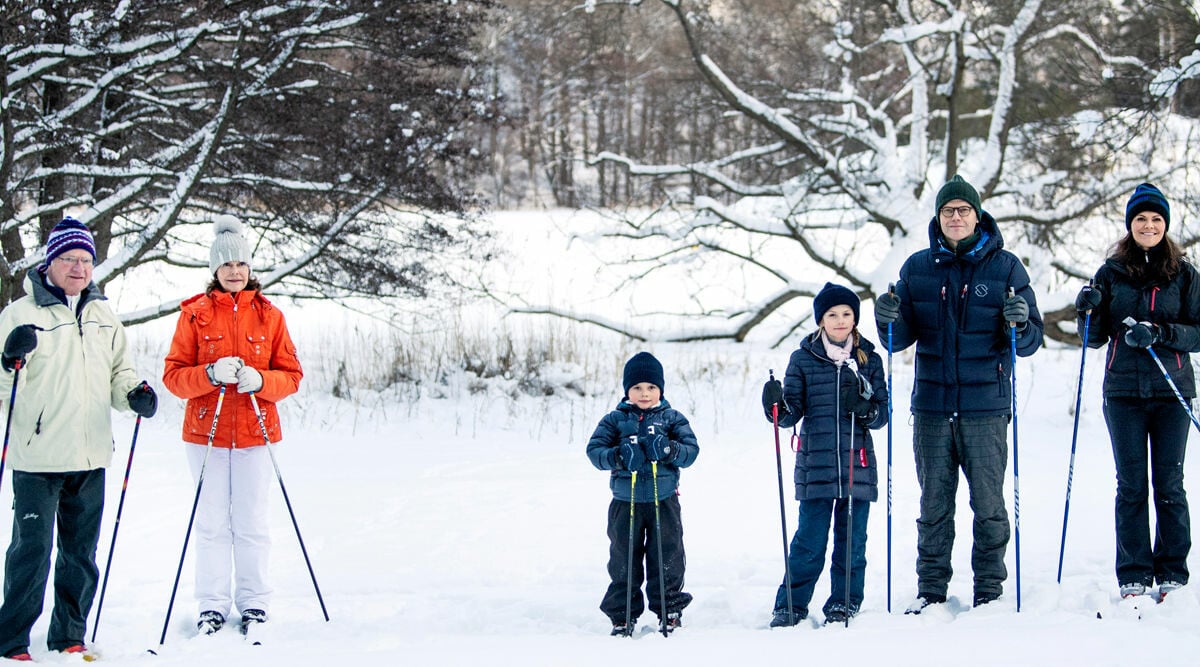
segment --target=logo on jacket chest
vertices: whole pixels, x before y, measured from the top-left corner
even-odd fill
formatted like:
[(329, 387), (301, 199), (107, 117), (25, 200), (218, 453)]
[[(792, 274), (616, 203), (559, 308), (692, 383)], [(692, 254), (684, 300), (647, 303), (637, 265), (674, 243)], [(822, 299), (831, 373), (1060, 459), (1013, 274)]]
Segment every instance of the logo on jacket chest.
[(988, 285), (980, 283), (982, 284), (976, 284), (973, 291), (975, 297), (986, 297), (989, 293)]

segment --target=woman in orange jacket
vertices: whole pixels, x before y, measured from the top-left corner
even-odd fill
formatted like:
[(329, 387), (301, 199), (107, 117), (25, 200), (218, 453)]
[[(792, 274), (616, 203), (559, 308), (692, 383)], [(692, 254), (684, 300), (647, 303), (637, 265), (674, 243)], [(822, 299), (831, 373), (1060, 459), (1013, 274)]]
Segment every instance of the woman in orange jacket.
[[(204, 481), (193, 524), (196, 548), (196, 594), (199, 610), (198, 631), (208, 635), (221, 629), (231, 608), (241, 613), (241, 632), (251, 624), (266, 622), (271, 590), (267, 582), (269, 543), (268, 502), (272, 465), (265, 441), (279, 442), (281, 431), (276, 402), (296, 392), (303, 373), (282, 313), (261, 294), (261, 285), (251, 273), (252, 256), (239, 221), (229, 215), (217, 218), (209, 265), (214, 277), (203, 293), (184, 301), (164, 370), (163, 383), (174, 395), (187, 400), (182, 434), (192, 472), (198, 483), (203, 470)], [(251, 394), (257, 399), (263, 426), (252, 404)], [(217, 411), (221, 386), (226, 388), (219, 415)], [(207, 447), (215, 419), (216, 426), (211, 448)]]

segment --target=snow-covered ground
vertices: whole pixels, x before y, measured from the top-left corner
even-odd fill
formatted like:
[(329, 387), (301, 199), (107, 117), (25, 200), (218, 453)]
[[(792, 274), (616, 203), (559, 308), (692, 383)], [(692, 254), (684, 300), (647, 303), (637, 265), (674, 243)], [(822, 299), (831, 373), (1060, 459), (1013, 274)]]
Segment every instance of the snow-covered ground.
[[(282, 303), (309, 373), (299, 394), (283, 403), (284, 441), (275, 451), (331, 620), (325, 622), (280, 493), (275, 495), (272, 564), (276, 593), (263, 646), (248, 646), (230, 629), (211, 637), (195, 638), (191, 557), (187, 561), (164, 646), (159, 642), (194, 490), (178, 435), (182, 403), (164, 395), (159, 415), (142, 423), (95, 647), (106, 663), (197, 666), (218, 664), (407, 665), (831, 664), (1110, 665), (1193, 665), (1200, 646), (1200, 584), (1182, 589), (1139, 619), (1117, 599), (1113, 562), (1113, 465), (1100, 405), (1101, 352), (1089, 352), (1062, 583), (1056, 581), (1080, 352), (1051, 348), (1019, 363), (1021, 612), (1016, 611), (1016, 544), (1009, 544), (1009, 579), (1000, 602), (970, 610), (970, 508), (961, 492), (950, 603), (916, 617), (900, 613), (915, 592), (915, 522), (918, 506), (907, 404), (913, 378), (910, 353), (894, 358), (892, 612), (887, 612), (888, 508), (885, 498), (871, 507), (866, 602), (849, 628), (818, 626), (828, 581), (818, 583), (813, 620), (794, 629), (766, 629), (783, 561), (773, 436), (758, 403), (768, 368), (783, 372), (790, 349), (771, 350), (764, 344), (647, 345), (666, 365), (666, 397), (690, 417), (702, 445), (698, 461), (683, 473), (681, 497), (688, 564), (686, 589), (696, 597), (684, 614), (684, 628), (668, 639), (651, 633), (634, 640), (608, 637), (608, 620), (596, 609), (605, 588), (607, 473), (592, 468), (583, 451), (588, 434), (619, 396), (619, 360), (638, 347), (596, 336), (593, 365), (612, 366), (607, 392), (516, 398), (487, 383), (470, 389), (452, 375), (439, 391), (375, 393), (363, 391), (346, 400), (331, 397), (330, 339), (349, 336), (324, 307)], [(98, 560), (104, 568), (134, 421), (123, 414), (116, 423), (116, 448)], [(131, 330), (140, 367), (156, 383), (173, 322), (158, 322)], [(34, 630), (33, 657), (49, 664), (75, 661), (44, 649), (48, 610)], [(11, 478), (6, 474), (0, 496), (0, 528), (11, 523)], [(797, 515), (790, 482), (791, 454), (784, 453), (789, 537)], [(1186, 463), (1190, 488), (1200, 476), (1198, 456)], [(880, 461), (887, 461), (886, 430), (874, 439)]]

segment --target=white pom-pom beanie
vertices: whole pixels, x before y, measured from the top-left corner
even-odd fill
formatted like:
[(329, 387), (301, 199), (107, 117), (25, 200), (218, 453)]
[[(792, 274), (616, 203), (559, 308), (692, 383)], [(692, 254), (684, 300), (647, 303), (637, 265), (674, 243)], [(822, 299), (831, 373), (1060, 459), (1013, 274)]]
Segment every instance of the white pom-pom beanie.
[(252, 266), (252, 256), (249, 244), (242, 234), (243, 226), (238, 219), (230, 215), (222, 215), (214, 218), (214, 239), (210, 251), (210, 271), (214, 273), (223, 264), (233, 261), (243, 262)]

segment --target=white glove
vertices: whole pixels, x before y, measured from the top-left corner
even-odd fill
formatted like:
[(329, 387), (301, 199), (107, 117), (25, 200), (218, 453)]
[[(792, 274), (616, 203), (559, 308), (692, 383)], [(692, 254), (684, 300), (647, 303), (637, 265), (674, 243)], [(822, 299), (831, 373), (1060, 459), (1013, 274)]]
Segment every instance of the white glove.
[(236, 372), (237, 384), (237, 391), (241, 393), (258, 392), (263, 387), (263, 380), (261, 374), (254, 368), (248, 365), (244, 365)]
[(207, 367), (207, 372), (210, 380), (214, 385), (227, 384), (238, 382), (237, 371), (245, 365), (239, 357), (231, 356), (227, 356), (219, 359)]

